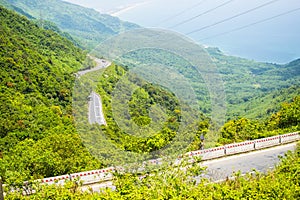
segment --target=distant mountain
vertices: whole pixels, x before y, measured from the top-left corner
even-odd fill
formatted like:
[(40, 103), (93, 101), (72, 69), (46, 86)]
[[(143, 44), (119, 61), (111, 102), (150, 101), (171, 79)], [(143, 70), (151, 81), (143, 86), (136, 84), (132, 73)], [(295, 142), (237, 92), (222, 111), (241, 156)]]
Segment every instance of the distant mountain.
[(7, 8), (8, 9), (13, 10), (18, 13), (25, 16), (29, 19), (36, 19), (28, 13), (27, 13), (20, 8), (17, 7), (11, 4), (5, 0), (0, 0), (0, 5), (1, 5)]
[(139, 27), (138, 25), (131, 23), (122, 21), (115, 17), (109, 16), (111, 15), (102, 14), (92, 9), (86, 8), (66, 2), (59, 0), (0, 0), (0, 4), (4, 6), (28, 17), (32, 17), (41, 20), (45, 20), (53, 22), (59, 27), (62, 31), (67, 32), (73, 37), (78, 40), (81, 45), (88, 49), (92, 49), (100, 42), (120, 32)]
[[(242, 116), (252, 118), (263, 118), (276, 111), (280, 108), (280, 102), (289, 101), (295, 96), (299, 94), (299, 90), (295, 89), (300, 86), (300, 60), (296, 60), (288, 64), (282, 65), (271, 63), (264, 63), (233, 56), (229, 56), (225, 54), (217, 48), (205, 48), (211, 57), (212, 62), (216, 65), (219, 74), (223, 81), (225, 90), (227, 106), (227, 119), (230, 119)], [(196, 70), (192, 68), (188, 62), (172, 53), (157, 49), (153, 50), (144, 49), (128, 53), (123, 56), (122, 64), (132, 67), (144, 64), (151, 66), (162, 64), (166, 66), (172, 66), (173, 69), (184, 76), (189, 81), (198, 100), (200, 110), (204, 113), (209, 115), (211, 113), (210, 96), (205, 83), (201, 78)], [(297, 87), (294, 89), (286, 90), (291, 87)], [(273, 96), (277, 98), (273, 100)]]
[(263, 63), (232, 56), (226, 55), (217, 48), (207, 48), (208, 53), (210, 54), (214, 62), (217, 66), (222, 77), (225, 85), (227, 102), (228, 118), (233, 118), (239, 116), (254, 118), (258, 118), (265, 117), (274, 112), (278, 111), (280, 106), (279, 102), (289, 101), (294, 97), (300, 94), (300, 59), (291, 62), (287, 64), (282, 65), (271, 63)]

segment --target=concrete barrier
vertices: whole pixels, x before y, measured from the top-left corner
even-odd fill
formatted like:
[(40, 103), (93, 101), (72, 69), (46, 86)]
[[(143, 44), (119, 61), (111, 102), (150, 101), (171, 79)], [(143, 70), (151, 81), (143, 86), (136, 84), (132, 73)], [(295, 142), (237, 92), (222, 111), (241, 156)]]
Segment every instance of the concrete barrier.
[(223, 146), (219, 146), (221, 147), (217, 147), (203, 150), (195, 151), (187, 153), (190, 157), (193, 156), (201, 156), (203, 161), (208, 159), (221, 157), (225, 155), (225, 150), (224, 152), (225, 147)]
[(58, 185), (62, 185), (64, 184), (66, 180), (70, 180), (70, 175), (60, 175), (62, 176), (51, 177), (45, 178), (40, 180), (41, 183), (50, 184), (48, 185), (54, 184), (54, 183)]
[(292, 141), (299, 140), (300, 138), (299, 132), (296, 132), (287, 134), (281, 136), (281, 143), (287, 143)]
[(273, 146), (280, 144), (280, 137), (282, 136), (274, 136), (272, 137), (264, 138), (253, 141), (255, 142), (255, 149), (257, 149)]
[(78, 180), (81, 181), (85, 184), (89, 184), (97, 182), (99, 182), (111, 179), (113, 176), (112, 172), (114, 171), (114, 168), (106, 168), (104, 169), (88, 171), (84, 172), (74, 173), (70, 175), (72, 180), (76, 179), (80, 179)]
[(225, 154), (227, 155), (239, 153), (244, 152), (250, 151), (254, 150), (254, 142), (252, 141), (245, 141), (247, 142), (235, 143), (227, 145), (225, 145), (225, 150), (226, 150)]

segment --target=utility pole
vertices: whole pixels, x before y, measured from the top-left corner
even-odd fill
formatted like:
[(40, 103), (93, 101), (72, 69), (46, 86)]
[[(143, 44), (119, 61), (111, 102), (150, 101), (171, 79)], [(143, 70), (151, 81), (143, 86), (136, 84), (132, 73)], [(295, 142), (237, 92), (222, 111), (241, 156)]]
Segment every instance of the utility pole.
[(0, 176), (0, 200), (4, 200), (4, 193), (2, 185), (2, 179)]
[(203, 150), (204, 148), (204, 141), (205, 139), (203, 134), (201, 134), (200, 137), (201, 142), (201, 146), (200, 149)]

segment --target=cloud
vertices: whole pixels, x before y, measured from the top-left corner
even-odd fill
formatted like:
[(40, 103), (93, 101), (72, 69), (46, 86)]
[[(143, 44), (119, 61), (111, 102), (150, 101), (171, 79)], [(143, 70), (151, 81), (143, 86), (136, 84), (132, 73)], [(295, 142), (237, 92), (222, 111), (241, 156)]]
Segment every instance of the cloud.
[(131, 10), (146, 4), (150, 3), (152, 1), (143, 1), (145, 2), (140, 2), (132, 4), (125, 5), (121, 6), (114, 10), (108, 12), (107, 14), (109, 14), (113, 16), (117, 16), (116, 17), (121, 15)]

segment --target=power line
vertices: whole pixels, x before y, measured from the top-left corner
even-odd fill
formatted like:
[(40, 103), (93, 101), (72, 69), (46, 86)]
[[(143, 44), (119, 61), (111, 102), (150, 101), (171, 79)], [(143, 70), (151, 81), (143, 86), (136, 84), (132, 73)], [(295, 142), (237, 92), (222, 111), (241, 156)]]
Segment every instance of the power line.
[(179, 12), (178, 13), (171, 16), (161, 21), (158, 25), (159, 25), (165, 22), (170, 21), (170, 20), (182, 15), (183, 14), (190, 10), (191, 10), (201, 5), (202, 4), (206, 1), (208, 0), (203, 0), (194, 5)]
[(230, 17), (214, 23), (203, 27), (192, 31), (187, 33), (186, 35), (189, 35), (194, 33), (199, 32), (203, 30), (214, 26), (225, 22), (241, 16), (249, 13), (259, 9), (263, 7), (267, 6), (274, 3), (278, 1), (281, 1), (279, 0), (274, 0), (270, 1), (254, 8), (248, 10), (243, 12)]
[(225, 32), (221, 33), (208, 37), (201, 39), (201, 41), (217, 37), (222, 35), (229, 34), (229, 33), (237, 31), (250, 27), (264, 22), (269, 21), (276, 18), (286, 15), (288, 15), (289, 14), (300, 10), (300, 8), (295, 8), (297, 9), (290, 10), (286, 12), (270, 17), (253, 23), (242, 26)]
[(208, 10), (204, 12), (193, 17), (189, 18), (185, 20), (170, 27), (168, 28), (174, 28), (186, 23), (191, 21), (197, 18), (206, 14), (215, 10), (228, 4), (234, 1), (235, 0), (231, 0), (227, 1), (224, 3), (218, 6)]

